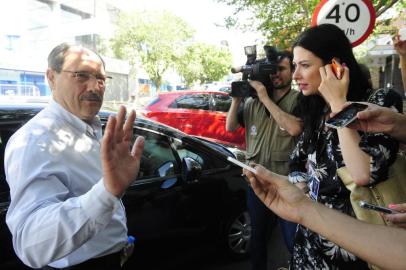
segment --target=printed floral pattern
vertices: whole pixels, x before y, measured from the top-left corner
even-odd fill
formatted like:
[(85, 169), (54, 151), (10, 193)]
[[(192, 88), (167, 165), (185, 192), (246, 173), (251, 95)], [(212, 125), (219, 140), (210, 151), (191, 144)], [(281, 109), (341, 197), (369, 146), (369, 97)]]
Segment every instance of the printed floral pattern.
[[(314, 185), (314, 181), (318, 181), (319, 189), (317, 199), (320, 203), (352, 216), (355, 216), (349, 198), (350, 194), (337, 175), (337, 168), (345, 166), (341, 152), (338, 136), (335, 129), (326, 128), (322, 120), (317, 131), (318, 139), (313, 151), (306, 153), (308, 147), (303, 144), (303, 133), (290, 158), (290, 169), (289, 180), (293, 183), (306, 182), (310, 188)], [(293, 256), (290, 267), (292, 269), (368, 269), (367, 264), (349, 252), (299, 224), (296, 235)], [(394, 162), (398, 148), (398, 143), (390, 137), (381, 133), (373, 134), (365, 134), (361, 132), (360, 148), (372, 157), (371, 166), (371, 174), (370, 185), (385, 180), (387, 176), (389, 166)], [(386, 99), (388, 90), (380, 89), (370, 98), (368, 102), (387, 106), (396, 102)]]

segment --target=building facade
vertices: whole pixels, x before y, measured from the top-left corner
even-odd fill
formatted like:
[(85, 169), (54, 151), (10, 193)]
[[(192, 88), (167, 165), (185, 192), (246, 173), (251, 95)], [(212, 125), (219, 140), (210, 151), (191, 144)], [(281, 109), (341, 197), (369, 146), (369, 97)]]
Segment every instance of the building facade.
[(85, 46), (99, 52), (105, 60), (107, 73), (113, 77), (107, 88), (105, 97), (107, 101), (111, 100), (118, 101), (129, 101), (132, 85), (129, 77), (130, 69), (129, 62), (103, 56), (107, 49), (106, 42), (112, 37), (114, 29), (114, 23), (120, 11), (113, 1), (103, 0), (13, 0), (3, 4), (0, 13), (0, 24), (3, 26), (0, 31), (0, 95), (46, 96), (51, 94), (45, 78), (45, 72), (47, 67), (46, 58), (51, 49), (62, 42), (68, 42)]

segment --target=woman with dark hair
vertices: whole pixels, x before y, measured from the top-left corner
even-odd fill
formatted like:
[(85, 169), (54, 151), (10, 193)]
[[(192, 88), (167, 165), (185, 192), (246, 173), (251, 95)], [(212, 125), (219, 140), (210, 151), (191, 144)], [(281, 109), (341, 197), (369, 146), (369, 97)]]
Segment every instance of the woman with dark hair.
[[(340, 111), (346, 101), (367, 101), (380, 105), (387, 105), (398, 104), (388, 99), (387, 90), (372, 91), (353, 54), (351, 44), (341, 29), (333, 25), (323, 24), (308, 29), (299, 35), (293, 46), (295, 71), (292, 78), (297, 81), (301, 94), (297, 109), (303, 119), (304, 128), (297, 145), (290, 158), (290, 166), (289, 181), (304, 189), (310, 189), (309, 195), (312, 199), (349, 215), (355, 216), (350, 201), (350, 194), (337, 174), (337, 169), (346, 166), (356, 184), (366, 186), (386, 180), (389, 166), (394, 162), (399, 145), (397, 141), (383, 133), (371, 134), (360, 132), (347, 128), (335, 129), (326, 127), (325, 123), (331, 113)], [(297, 230), (291, 268), (294, 269), (368, 269), (367, 264), (352, 254), (303, 226), (299, 225)], [(339, 58), (343, 66), (341, 72), (342, 78), (338, 79), (334, 73), (330, 63), (334, 57)], [(400, 112), (403, 108), (397, 108)]]

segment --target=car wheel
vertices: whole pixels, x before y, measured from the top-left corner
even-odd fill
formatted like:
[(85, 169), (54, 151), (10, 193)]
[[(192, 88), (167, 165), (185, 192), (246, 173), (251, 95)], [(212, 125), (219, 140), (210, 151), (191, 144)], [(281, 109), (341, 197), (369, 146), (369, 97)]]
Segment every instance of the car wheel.
[(235, 258), (243, 258), (247, 256), (249, 252), (250, 241), (251, 237), (251, 224), (250, 217), (247, 211), (245, 211), (232, 218), (225, 231), (226, 233), (226, 237), (227, 247), (230, 254)]

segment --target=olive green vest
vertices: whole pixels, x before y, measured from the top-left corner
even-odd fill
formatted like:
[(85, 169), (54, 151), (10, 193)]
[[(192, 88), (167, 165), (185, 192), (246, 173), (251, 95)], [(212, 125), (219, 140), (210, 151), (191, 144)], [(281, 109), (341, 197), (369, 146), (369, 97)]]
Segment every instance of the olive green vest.
[[(289, 135), (289, 134), (286, 130), (282, 130), (272, 116), (268, 117), (265, 106), (256, 98), (248, 98), (244, 105), (244, 117), (246, 144), (246, 154), (247, 160), (255, 162), (264, 166), (274, 172), (284, 175), (288, 175), (288, 162), (289, 156), (296, 144), (296, 138)], [(288, 113), (291, 113), (296, 104), (299, 93), (298, 91), (292, 89), (283, 97), (277, 105), (284, 111)]]

